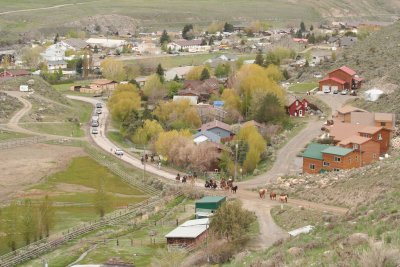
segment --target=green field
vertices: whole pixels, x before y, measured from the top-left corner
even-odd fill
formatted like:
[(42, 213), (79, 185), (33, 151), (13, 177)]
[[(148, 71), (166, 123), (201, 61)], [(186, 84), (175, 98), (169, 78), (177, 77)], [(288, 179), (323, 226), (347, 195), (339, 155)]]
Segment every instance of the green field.
[[(155, 67), (159, 64), (161, 64), (163, 68), (167, 69), (180, 66), (197, 65), (203, 65), (206, 60), (218, 57), (218, 56), (224, 54), (218, 52), (216, 53), (197, 54), (189, 55), (185, 55), (169, 56), (149, 58), (130, 60), (126, 61), (127, 63), (140, 64), (147, 66), (151, 66)], [(237, 56), (242, 57), (246, 60), (255, 58), (255, 54), (237, 54)]]
[[(132, 204), (140, 202), (148, 198), (142, 191), (123, 182), (119, 177), (112, 173), (105, 167), (88, 157), (78, 157), (73, 159), (69, 165), (65, 170), (44, 178), (41, 183), (30, 188), (19, 194), (18, 199), (30, 198), (33, 202), (42, 199), (44, 195), (49, 195), (52, 201), (56, 204), (55, 208), (55, 225), (52, 233), (65, 230), (83, 222), (95, 219), (99, 217), (94, 207), (94, 199), (99, 183), (102, 183), (107, 193), (108, 204), (106, 210), (108, 212)], [(7, 246), (0, 236), (0, 254), (4, 253), (8, 251)]]
[(295, 93), (305, 93), (317, 87), (318, 87), (318, 83), (314, 82), (310, 82), (306, 83), (297, 83), (292, 85), (287, 89)]
[(29, 137), (29, 135), (21, 133), (8, 131), (2, 130), (0, 130), (0, 141), (7, 141), (15, 139)]
[(23, 127), (34, 132), (47, 134), (63, 136), (70, 137), (81, 137), (85, 136), (83, 131), (77, 123), (70, 123), (66, 122), (64, 123), (43, 123), (37, 122), (35, 123), (31, 123), (23, 124), (22, 127)]

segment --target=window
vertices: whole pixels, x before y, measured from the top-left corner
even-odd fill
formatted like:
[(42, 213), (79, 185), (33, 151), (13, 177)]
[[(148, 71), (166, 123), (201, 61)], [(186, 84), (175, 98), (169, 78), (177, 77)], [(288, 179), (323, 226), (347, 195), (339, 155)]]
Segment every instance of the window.
[(376, 159), (377, 157), (376, 153), (373, 154), (373, 159)]
[(299, 103), (296, 99), (296, 103), (295, 103), (297, 107)]
[(384, 127), (386, 126), (386, 122), (380, 122), (380, 124), (383, 128)]
[(310, 164), (309, 167), (311, 170), (315, 170), (315, 164)]
[(334, 157), (334, 161), (337, 162), (341, 162), (341, 157), (335, 156)]
[(334, 171), (339, 171), (341, 169), (335, 168), (334, 167)]
[(363, 137), (370, 138), (369, 134), (363, 133), (361, 133), (362, 138)]
[(359, 145), (357, 144), (353, 144), (353, 149), (355, 150), (359, 149)]
[(378, 139), (380, 142), (383, 138), (382, 137), (382, 133), (379, 133), (378, 135)]
[(323, 165), (323, 166), (327, 166), (326, 167), (330, 165), (329, 162), (325, 162), (324, 160)]

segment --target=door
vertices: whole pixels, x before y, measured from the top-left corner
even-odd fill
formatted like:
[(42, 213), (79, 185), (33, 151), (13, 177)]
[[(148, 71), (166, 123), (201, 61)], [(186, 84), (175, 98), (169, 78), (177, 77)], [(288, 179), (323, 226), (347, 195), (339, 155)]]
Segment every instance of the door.
[(338, 90), (338, 86), (331, 86), (331, 90), (333, 91)]
[(329, 93), (330, 91), (330, 86), (328, 85), (323, 85), (322, 87), (322, 91), (325, 93)]
[(302, 117), (303, 115), (303, 111), (301, 110), (299, 110), (299, 116)]

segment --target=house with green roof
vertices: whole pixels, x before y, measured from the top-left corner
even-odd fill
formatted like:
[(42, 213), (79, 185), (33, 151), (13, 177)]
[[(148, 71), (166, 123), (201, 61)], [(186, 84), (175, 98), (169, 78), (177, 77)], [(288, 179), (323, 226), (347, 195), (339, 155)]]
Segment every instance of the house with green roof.
[(328, 171), (337, 171), (343, 169), (347, 169), (356, 168), (360, 166), (360, 162), (361, 158), (357, 152), (352, 149), (337, 146), (333, 146), (325, 144), (311, 143), (302, 154), (303, 160), (303, 172), (313, 174), (320, 173)]
[(201, 199), (197, 200), (195, 203), (195, 209), (196, 217), (197, 219), (211, 217), (218, 208), (226, 201), (226, 197), (224, 196), (206, 196)]

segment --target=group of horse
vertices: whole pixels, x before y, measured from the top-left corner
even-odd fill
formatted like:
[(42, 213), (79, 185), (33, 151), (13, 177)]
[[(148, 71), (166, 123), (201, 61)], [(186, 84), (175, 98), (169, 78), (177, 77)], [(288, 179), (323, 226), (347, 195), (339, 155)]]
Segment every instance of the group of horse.
[(186, 183), (188, 181), (193, 185), (194, 185), (197, 177), (196, 173), (195, 173), (192, 175), (185, 175), (181, 177), (182, 176), (178, 173), (175, 179), (178, 182)]
[[(283, 203), (287, 203), (289, 195), (284, 193), (281, 193), (279, 196), (279, 201)], [(264, 188), (259, 190), (259, 195), (260, 199), (264, 199), (266, 194), (268, 190)], [(276, 200), (277, 198), (277, 194), (275, 192), (271, 191), (270, 194), (270, 199), (272, 200)]]
[[(223, 178), (222, 177), (219, 183), (220, 188), (227, 191), (230, 190), (232, 194), (233, 193), (235, 194), (238, 188), (238, 187), (236, 184), (234, 187), (233, 182), (233, 180), (231, 179), (226, 180)], [(217, 181), (212, 179), (205, 181), (205, 188), (209, 188), (216, 189), (218, 188)]]

